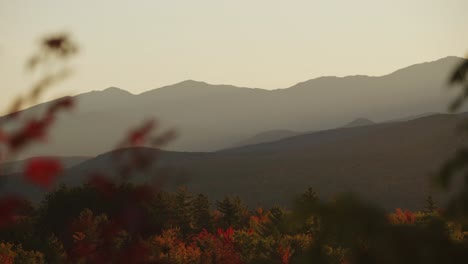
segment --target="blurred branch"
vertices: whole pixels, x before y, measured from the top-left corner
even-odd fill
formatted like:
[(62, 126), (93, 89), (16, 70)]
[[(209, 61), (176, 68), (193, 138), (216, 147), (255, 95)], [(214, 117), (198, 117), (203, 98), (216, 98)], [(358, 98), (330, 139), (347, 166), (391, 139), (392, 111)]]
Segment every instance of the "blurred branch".
[(463, 60), (460, 64), (459, 64), (453, 72), (449, 79), (449, 84), (453, 87), (457, 86), (461, 86), (462, 91), (460, 95), (456, 98), (454, 100), (449, 107), (449, 111), (454, 112), (460, 109), (460, 108), (465, 101), (468, 97), (468, 59)]
[[(7, 109), (7, 115), (10, 117), (15, 117), (20, 110), (27, 106), (32, 105), (38, 102), (43, 93), (47, 91), (51, 87), (59, 82), (63, 81), (71, 75), (72, 70), (66, 66), (66, 61), (78, 53), (78, 46), (67, 33), (60, 33), (47, 36), (41, 40), (38, 51), (29, 58), (26, 65), (26, 69), (30, 71), (36, 71), (40, 69), (48, 70), (44, 76), (32, 84), (26, 95), (17, 97)], [(57, 65), (56, 70), (51, 70), (49, 69), (56, 65)]]

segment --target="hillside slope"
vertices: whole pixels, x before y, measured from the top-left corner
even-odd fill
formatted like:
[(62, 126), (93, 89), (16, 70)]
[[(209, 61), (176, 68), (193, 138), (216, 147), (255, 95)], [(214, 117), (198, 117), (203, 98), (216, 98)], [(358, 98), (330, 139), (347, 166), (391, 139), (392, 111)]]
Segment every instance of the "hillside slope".
[[(421, 209), (427, 195), (432, 194), (438, 202), (444, 202), (447, 196), (430, 188), (430, 177), (466, 139), (456, 130), (461, 121), (467, 119), (467, 114), (456, 115), (438, 114), (405, 122), (385, 123), (376, 125), (334, 129), (305, 134), (273, 142), (208, 153), (161, 152), (161, 163), (157, 166), (169, 169), (170, 180), (164, 186), (171, 189), (177, 184), (183, 183), (193, 191), (207, 194), (213, 200), (221, 199), (227, 195), (239, 195), (251, 205), (287, 205), (294, 196), (310, 186), (324, 199), (328, 199), (341, 192), (354, 192), (387, 208), (402, 207), (412, 209)], [(83, 182), (89, 173), (99, 171), (112, 174), (112, 153), (106, 153), (69, 169), (61, 182), (73, 185)], [(17, 185), (9, 186), (37, 200), (39, 192), (30, 189), (26, 192)], [(147, 175), (136, 175), (134, 181), (143, 182), (150, 180)], [(147, 156), (158, 150), (143, 149)]]

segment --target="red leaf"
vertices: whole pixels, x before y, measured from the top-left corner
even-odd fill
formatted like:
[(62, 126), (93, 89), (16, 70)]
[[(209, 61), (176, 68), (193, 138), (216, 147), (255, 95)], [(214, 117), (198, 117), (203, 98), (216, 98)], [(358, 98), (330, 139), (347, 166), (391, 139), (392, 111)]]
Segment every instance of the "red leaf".
[(72, 109), (70, 108), (74, 107), (74, 102), (72, 98), (70, 97), (64, 97), (54, 102), (54, 104), (49, 107), (47, 115), (53, 115), (60, 109)]
[(133, 133), (129, 136), (129, 140), (132, 145), (140, 145), (144, 143), (144, 134), (138, 131)]
[(3, 228), (7, 227), (9, 225), (14, 223), (16, 219), (16, 211), (18, 210), (21, 205), (21, 199), (15, 196), (7, 196), (0, 199), (0, 229)]
[(136, 202), (148, 201), (151, 200), (153, 193), (153, 191), (149, 186), (143, 185), (139, 186), (136, 186), (134, 190), (132, 191), (131, 196)]
[(4, 132), (0, 130), (0, 142), (4, 142), (8, 141), (8, 135)]
[(150, 120), (146, 122), (139, 128), (134, 130), (130, 133), (128, 137), (128, 141), (130, 145), (140, 145), (144, 144), (150, 132), (154, 129), (156, 124), (154, 120)]
[(109, 198), (113, 195), (115, 190), (115, 186), (106, 176), (102, 174), (98, 173), (94, 174), (90, 177), (89, 184), (97, 189), (104, 197)]
[(50, 187), (53, 183), (56, 177), (63, 171), (63, 167), (60, 161), (54, 158), (35, 158), (30, 160), (26, 163), (25, 174), (26, 180), (34, 184), (46, 189)]
[(32, 139), (43, 139), (45, 136), (45, 131), (49, 123), (50, 122), (33, 120), (29, 122), (25, 126), (24, 130), (25, 136)]

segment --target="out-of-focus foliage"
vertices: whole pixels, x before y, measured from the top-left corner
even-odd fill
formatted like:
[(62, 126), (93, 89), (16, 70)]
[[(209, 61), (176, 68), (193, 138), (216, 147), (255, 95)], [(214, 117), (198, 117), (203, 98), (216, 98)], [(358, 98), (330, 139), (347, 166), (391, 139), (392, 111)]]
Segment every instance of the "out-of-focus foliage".
[(450, 106), (449, 108), (452, 112), (458, 110), (467, 98), (468, 96), (468, 60), (463, 60), (457, 67), (452, 74), (449, 79), (449, 83), (454, 87), (458, 87), (462, 89), (461, 90), (460, 95), (456, 98), (454, 100)]
[(67, 60), (77, 54), (79, 49), (75, 41), (66, 33), (60, 33), (47, 36), (40, 41), (38, 51), (28, 59), (26, 67), (29, 71), (35, 72), (33, 71), (42, 72), (38, 79), (31, 86), (27, 95), (22, 96), (18, 96), (7, 110), (7, 114), (14, 116), (17, 115), (20, 110), (29, 105), (37, 103), (43, 93), (57, 83), (67, 78), (72, 71), (70, 67), (67, 66)]
[[(465, 225), (468, 225), (468, 147), (464, 143), (455, 155), (445, 163), (436, 179), (440, 186), (445, 189), (453, 188), (453, 182), (462, 183), (457, 185), (461, 186), (458, 194), (445, 208), (447, 215), (461, 222)], [(449, 81), (453, 87), (461, 89), (461, 93), (454, 101), (450, 108), (451, 112), (458, 110), (468, 97), (468, 60), (464, 60), (454, 71)], [(467, 131), (468, 126), (465, 124), (462, 128)]]
[(0, 245), (0, 263), (9, 264), (17, 263), (20, 264), (41, 264), (45, 263), (44, 260), (44, 256), (42, 253), (35, 251), (28, 251), (23, 249), (21, 245), (15, 245), (10, 243), (6, 243), (2, 242)]

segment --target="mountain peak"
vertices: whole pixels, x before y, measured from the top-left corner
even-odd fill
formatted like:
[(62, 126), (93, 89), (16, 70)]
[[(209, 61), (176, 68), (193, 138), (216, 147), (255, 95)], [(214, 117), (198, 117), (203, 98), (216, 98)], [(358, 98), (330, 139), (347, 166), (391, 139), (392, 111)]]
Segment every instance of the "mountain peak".
[(356, 119), (344, 126), (345, 127), (351, 127), (366, 126), (375, 124), (376, 123), (366, 118), (358, 118)]
[(337, 76), (323, 76), (307, 80), (306, 81), (300, 82), (288, 88), (300, 88), (307, 87), (311, 85), (319, 85), (327, 83), (328, 84), (332, 82), (346, 82), (352, 80), (358, 80), (372, 77), (373, 76), (363, 75), (350, 75), (341, 77)]
[(112, 86), (107, 88), (103, 90), (102, 91), (102, 92), (115, 93), (122, 93), (129, 94), (131, 93), (127, 91), (117, 87)]
[(177, 84), (207, 84), (206, 82), (194, 80), (192, 79), (189, 79), (182, 81)]
[(190, 79), (189, 80), (185, 80), (174, 84), (169, 86), (178, 87), (189, 87), (202, 86), (211, 85), (205, 82), (199, 81), (198, 81)]
[(213, 84), (205, 82), (193, 80), (189, 79), (181, 82), (170, 85), (165, 86), (144, 92), (138, 95), (146, 95), (152, 93), (181, 93), (185, 96), (198, 96), (202, 94), (210, 94), (228, 91), (240, 91), (244, 92), (246, 91), (265, 92), (269, 92), (269, 90), (260, 89), (254, 88), (240, 87), (231, 85), (223, 84)]

